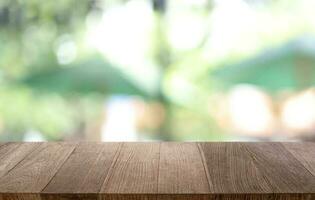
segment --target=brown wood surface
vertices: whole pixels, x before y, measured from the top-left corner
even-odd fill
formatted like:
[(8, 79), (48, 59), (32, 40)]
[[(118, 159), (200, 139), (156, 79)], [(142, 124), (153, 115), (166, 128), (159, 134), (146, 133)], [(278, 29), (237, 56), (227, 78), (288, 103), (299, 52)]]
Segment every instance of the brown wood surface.
[(36, 149), (39, 145), (39, 143), (6, 143), (2, 145), (0, 143), (0, 178), (10, 171), (15, 165), (16, 165), (23, 159), (32, 151)]
[(311, 200), (315, 199), (315, 143), (171, 143), (167, 142), (153, 143), (100, 143), (90, 142), (68, 143), (10, 143), (0, 143), (0, 200), (24, 200), (43, 199), (47, 200), (62, 199), (102, 199), (106, 200), (127, 199), (170, 199), (239, 200), (243, 199), (250, 200), (271, 199), (279, 200), (296, 199)]
[(66, 143), (43, 143), (33, 151), (29, 154), (20, 162), (6, 174), (0, 179), (0, 192), (8, 195), (13, 194), (17, 195), (21, 199), (25, 198), (24, 195), (40, 193), (50, 181), (66, 159), (71, 154), (74, 149), (74, 145)]
[(209, 193), (210, 191), (205, 169), (202, 160), (198, 147), (197, 143), (161, 143), (160, 159), (159, 174), (159, 179), (158, 192), (164, 194), (182, 194), (197, 193), (202, 194)]
[(269, 186), (268, 181), (260, 172), (254, 162), (252, 158), (241, 143), (201, 143), (200, 146), (202, 150), (204, 161), (207, 167), (207, 173), (210, 185), (210, 191), (214, 193), (248, 193), (249, 190), (252, 193), (271, 193), (273, 192)]
[(269, 181), (271, 186), (275, 192), (296, 193), (301, 193), (302, 191), (305, 193), (315, 193), (315, 179), (313, 175), (288, 151), (284, 147), (284, 146), (277, 143), (245, 143), (246, 148), (250, 153), (253, 158), (254, 162), (259, 170)]
[(98, 193), (107, 175), (115, 155), (120, 145), (119, 143), (108, 143), (104, 144), (100, 143), (88, 143), (84, 142), (77, 145), (76, 149), (74, 151), (63, 165), (59, 170), (55, 176), (51, 181), (45, 188), (42, 193), (57, 193), (55, 194), (64, 193)]
[(157, 193), (159, 161), (159, 153), (160, 143), (124, 143), (121, 148), (119, 154), (114, 162), (111, 167), (109, 176), (106, 179), (99, 193), (101, 193), (133, 194), (133, 193), (137, 194), (141, 193), (144, 194), (153, 193)]
[(315, 147), (314, 143), (304, 142), (306, 143), (294, 143), (290, 142), (292, 143), (283, 143), (283, 144), (287, 150), (288, 149), (292, 154), (294, 156), (301, 162), (304, 167), (308, 170), (315, 176)]

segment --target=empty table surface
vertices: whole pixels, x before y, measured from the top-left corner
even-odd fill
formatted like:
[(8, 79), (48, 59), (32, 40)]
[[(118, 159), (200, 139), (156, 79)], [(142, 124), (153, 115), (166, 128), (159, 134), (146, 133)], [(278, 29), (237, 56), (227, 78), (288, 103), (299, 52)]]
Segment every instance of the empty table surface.
[(224, 143), (220, 142), (212, 143), (176, 143), (171, 142), (149, 143), (122, 143), (70, 142), (50, 143), (0, 143), (0, 200), (13, 199), (140, 199), (276, 199), (315, 199), (315, 143)]

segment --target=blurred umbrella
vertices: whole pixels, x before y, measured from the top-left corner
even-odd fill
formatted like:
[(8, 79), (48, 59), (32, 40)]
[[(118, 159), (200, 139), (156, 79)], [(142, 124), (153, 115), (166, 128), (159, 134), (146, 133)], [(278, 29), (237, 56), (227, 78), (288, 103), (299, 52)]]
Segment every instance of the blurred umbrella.
[(288, 43), (278, 48), (271, 49), (257, 56), (245, 61), (220, 68), (216, 70), (212, 74), (213, 77), (222, 81), (224, 86), (230, 87), (236, 84), (241, 84), (241, 83), (257, 85), (271, 92), (276, 92), (285, 89), (292, 89), (294, 90), (309, 87), (315, 84), (315, 38), (301, 38)]
[(33, 74), (27, 77), (23, 81), (23, 83), (37, 90), (45, 92), (53, 92), (63, 94), (79, 94), (83, 95), (88, 93), (95, 92), (105, 94), (124, 94), (133, 95), (148, 96), (148, 94), (138, 87), (120, 71), (99, 57), (86, 60), (85, 61), (69, 65), (65, 67), (59, 67), (49, 71), (45, 71)]

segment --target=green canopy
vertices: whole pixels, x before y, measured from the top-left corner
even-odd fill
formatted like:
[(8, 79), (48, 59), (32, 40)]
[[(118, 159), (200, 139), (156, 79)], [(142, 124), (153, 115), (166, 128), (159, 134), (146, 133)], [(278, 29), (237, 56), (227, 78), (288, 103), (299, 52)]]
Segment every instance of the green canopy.
[(259, 86), (271, 92), (276, 92), (285, 89), (297, 90), (315, 85), (315, 39), (311, 38), (300, 38), (277, 48), (270, 49), (259, 55), (247, 60), (237, 63), (225, 66), (216, 70), (211, 74), (214, 78), (219, 80), (226, 87), (230, 87), (237, 84), (251, 84)]
[(44, 92), (53, 92), (61, 94), (78, 94), (82, 95), (93, 92), (104, 94), (122, 94), (148, 96), (146, 92), (137, 86), (120, 71), (99, 57), (93, 57), (93, 58), (64, 67), (60, 67), (47, 71), (32, 74), (24, 79), (22, 82), (34, 89)]

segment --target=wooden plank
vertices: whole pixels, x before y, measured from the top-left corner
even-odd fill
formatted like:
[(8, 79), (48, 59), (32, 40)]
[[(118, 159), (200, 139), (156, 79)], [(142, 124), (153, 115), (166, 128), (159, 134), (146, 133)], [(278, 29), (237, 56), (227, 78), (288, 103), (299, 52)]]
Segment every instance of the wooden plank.
[(109, 194), (144, 194), (153, 193), (157, 193), (158, 185), (158, 179), (159, 151), (160, 145), (159, 143), (124, 143), (119, 154), (117, 158), (110, 169), (109, 174), (104, 183), (100, 191), (101, 195), (99, 196), (103, 199), (111, 198)]
[(42, 192), (42, 197), (44, 193), (98, 193), (107, 175), (115, 155), (117, 151), (121, 144), (119, 143), (89, 143), (85, 142), (79, 144), (74, 151), (63, 165), (61, 169), (57, 173), (47, 186)]
[[(108, 194), (104, 200), (161, 200), (311, 200), (315, 199), (315, 194), (280, 194), (282, 193), (274, 194), (276, 193), (268, 194), (261, 193), (249, 194), (211, 194), (213, 193), (205, 194), (199, 194), (194, 194)], [(64, 200), (69, 199), (76, 199), (72, 198), (65, 197)], [(49, 200), (54, 200), (53, 198)]]
[(196, 143), (182, 143), (166, 142), (161, 144), (160, 159), (159, 170), (159, 174), (158, 193), (167, 194), (191, 194), (195, 193), (204, 194), (209, 192), (209, 184), (207, 180), (206, 174), (202, 159), (198, 147)]
[(67, 143), (41, 143), (41, 145), (19, 163), (8, 173), (0, 179), (0, 193), (5, 194), (12, 194), (16, 193), (21, 195), (30, 193), (36, 194), (40, 192), (48, 183), (75, 148), (75, 144)]
[(218, 142), (216, 143), (199, 143), (200, 147), (206, 166), (207, 173), (210, 185), (210, 192), (219, 194), (222, 193), (228, 194), (247, 193), (268, 193), (272, 192), (265, 177), (258, 170), (249, 154), (244, 149), (241, 143), (226, 143)]
[(59, 193), (61, 194), (55, 193), (46, 193), (44, 194), (40, 194), (40, 200), (98, 200), (98, 194), (92, 193)]
[(10, 171), (12, 168), (22, 160), (31, 152), (39, 146), (39, 143), (20, 143), (12, 142), (10, 143), (2, 143), (0, 147), (0, 178)]
[(0, 200), (21, 200), (90, 199), (117, 200), (131, 199), (135, 200), (178, 199), (198, 199), (209, 200), (213, 199), (232, 200), (261, 200), (265, 199), (286, 200), (306, 200), (315, 199), (314, 154), (315, 150), (314, 143), (166, 143), (92, 143), (82, 142), (77, 145), (73, 143), (0, 143), (0, 194)]
[(124, 194), (111, 193), (107, 193), (105, 194), (101, 194), (99, 199), (97, 200), (158, 200), (157, 195), (158, 194), (150, 194), (152, 193), (147, 194), (141, 193), (143, 194), (128, 194), (124, 193)]
[(272, 187), (273, 191), (283, 193), (315, 193), (315, 179), (313, 175), (307, 170), (305, 168), (291, 153), (287, 151), (285, 147), (279, 143), (243, 143), (247, 150), (251, 155), (257, 167), (264, 177), (267, 177)]
[(181, 200), (314, 200), (315, 196), (314, 194), (266, 194), (262, 193), (258, 194), (228, 194), (214, 194), (208, 193), (210, 194), (160, 194), (156, 195), (156, 198), (159, 199)]
[(14, 194), (10, 193), (12, 194), (5, 194), (1, 195), (0, 193), (0, 200), (41, 200), (40, 195), (38, 194)]
[[(212, 195), (206, 194), (108, 194), (105, 200), (158, 200), (162, 199), (183, 200), (189, 200), (193, 199), (200, 200), (312, 200), (315, 198), (315, 194), (214, 194), (210, 194)], [(78, 199), (91, 200), (97, 200), (97, 197), (91, 197), (91, 194), (61, 194), (59, 199), (66, 200), (74, 200)], [(22, 197), (18, 195), (3, 196), (5, 197), (1, 199), (0, 195), (0, 200), (40, 200), (39, 194), (26, 194)], [(47, 200), (56, 200), (55, 196), (51, 195)]]
[(289, 152), (291, 152), (295, 158), (301, 162), (303, 166), (315, 176), (315, 143), (313, 142), (302, 142), (304, 143), (296, 142), (291, 142), (289, 143), (282, 143)]

